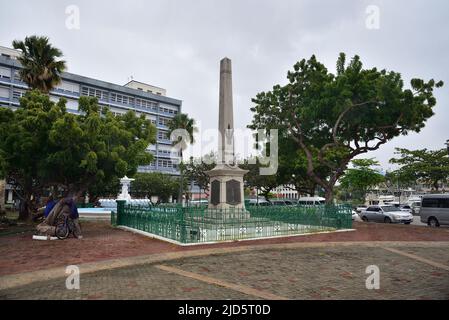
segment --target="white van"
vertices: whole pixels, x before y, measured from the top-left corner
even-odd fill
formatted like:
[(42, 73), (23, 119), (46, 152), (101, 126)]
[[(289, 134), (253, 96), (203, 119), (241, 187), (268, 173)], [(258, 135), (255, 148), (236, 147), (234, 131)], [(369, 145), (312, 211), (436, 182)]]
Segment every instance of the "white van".
[(300, 205), (324, 205), (325, 203), (325, 198), (319, 197), (302, 197), (298, 199), (297, 204)]
[(246, 201), (245, 200), (245, 205), (250, 206), (272, 206), (272, 203), (268, 201), (267, 202), (264, 198), (260, 198), (258, 199), (250, 199)]
[(449, 225), (449, 194), (441, 194), (439, 195), (427, 195), (423, 196), (422, 201), (420, 212), (420, 216), (421, 222), (425, 223), (432, 227), (438, 227), (441, 225)]

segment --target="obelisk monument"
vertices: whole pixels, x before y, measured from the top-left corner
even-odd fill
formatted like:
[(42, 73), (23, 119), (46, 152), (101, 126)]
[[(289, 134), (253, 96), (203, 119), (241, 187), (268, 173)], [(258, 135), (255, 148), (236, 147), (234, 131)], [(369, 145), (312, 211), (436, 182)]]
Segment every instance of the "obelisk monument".
[(220, 63), (219, 112), (219, 139), (217, 164), (215, 168), (207, 172), (210, 178), (210, 194), (209, 209), (228, 209), (232, 208), (245, 210), (244, 201), (244, 184), (243, 177), (248, 171), (238, 168), (235, 157), (234, 138), (233, 105), (232, 82), (232, 67), (230, 58), (223, 58)]

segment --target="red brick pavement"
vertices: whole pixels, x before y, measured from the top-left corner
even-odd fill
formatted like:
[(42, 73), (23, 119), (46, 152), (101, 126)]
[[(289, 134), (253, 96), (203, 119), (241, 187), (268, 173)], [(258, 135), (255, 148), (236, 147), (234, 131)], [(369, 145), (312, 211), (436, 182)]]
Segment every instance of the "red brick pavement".
[(364, 241), (449, 241), (449, 228), (433, 229), (424, 226), (401, 225), (391, 225), (368, 223), (353, 223), (356, 231), (281, 238), (216, 244), (212, 245), (200, 245), (183, 247), (113, 228), (105, 222), (83, 222), (83, 233), (84, 239), (80, 240), (71, 238), (63, 241), (37, 241), (31, 239), (31, 234), (26, 234), (0, 237), (0, 276), (57, 267), (112, 259), (177, 251), (181, 251), (241, 246), (299, 242), (327, 242)]

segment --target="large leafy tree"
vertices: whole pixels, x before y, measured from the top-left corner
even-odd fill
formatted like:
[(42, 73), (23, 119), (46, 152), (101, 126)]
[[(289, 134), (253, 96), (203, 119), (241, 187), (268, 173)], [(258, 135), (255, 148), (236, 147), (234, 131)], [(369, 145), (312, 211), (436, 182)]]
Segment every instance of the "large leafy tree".
[(15, 112), (7, 108), (0, 108), (0, 147), (3, 161), (2, 165), (3, 169), (2, 171), (3, 175), (12, 186), (20, 199), (21, 206), (19, 212), (19, 219), (24, 220), (28, 218), (30, 209), (34, 206), (33, 200), (38, 198), (45, 183), (42, 178), (42, 174), (45, 161), (50, 151), (49, 136), (53, 124), (66, 113), (63, 100), (56, 104), (51, 101), (48, 96), (42, 94), (37, 91), (28, 92), (28, 93), (20, 100), (20, 108)]
[(362, 203), (364, 203), (364, 200), (369, 189), (384, 182), (385, 181), (385, 177), (373, 167), (379, 166), (379, 164), (376, 160), (372, 159), (353, 159), (352, 162), (353, 168), (347, 169), (344, 176), (340, 180), (341, 188), (351, 193), (352, 197), (358, 200)]
[(422, 150), (410, 150), (402, 148), (397, 148), (398, 158), (392, 158), (389, 162), (402, 166), (397, 170), (395, 171), (397, 175), (404, 177), (409, 177), (410, 181), (414, 177), (415, 181), (420, 180), (426, 184), (430, 185), (434, 190), (438, 191), (441, 182), (447, 182), (449, 178), (449, 158), (446, 149), (434, 150), (420, 149)]
[(47, 94), (50, 91), (61, 82), (61, 74), (66, 69), (66, 65), (65, 61), (57, 59), (62, 57), (62, 53), (59, 49), (52, 46), (49, 42), (49, 37), (29, 36), (31, 37), (26, 37), (24, 41), (17, 40), (13, 41), (13, 47), (22, 51), (22, 55), (17, 60), (22, 64), (22, 68), (19, 72), (20, 78), (32, 89), (37, 89)]
[(34, 201), (43, 191), (51, 187), (61, 189), (68, 195), (82, 195), (88, 192), (98, 196), (102, 187), (107, 186), (125, 175), (131, 176), (135, 174), (139, 165), (149, 164), (153, 156), (146, 151), (148, 145), (155, 142), (156, 129), (143, 115), (138, 117), (131, 111), (123, 115), (115, 116), (107, 109), (100, 111), (96, 98), (81, 97), (79, 101), (79, 109), (82, 115), (75, 115), (67, 112), (65, 106), (66, 100), (62, 99), (57, 103), (52, 102), (47, 95), (35, 90), (27, 93), (20, 101), (20, 107), (15, 112), (5, 108), (0, 108), (0, 148), (2, 156), (2, 171), (20, 195), (22, 204), (19, 219), (27, 219), (30, 211), (35, 205)]
[(184, 166), (182, 165), (183, 161), (183, 151), (187, 148), (189, 144), (195, 144), (194, 134), (197, 130), (194, 119), (183, 113), (179, 113), (173, 118), (169, 121), (168, 126), (171, 135), (175, 133), (175, 131), (179, 130), (183, 130), (185, 134), (176, 134), (177, 138), (172, 140), (173, 146), (177, 146), (180, 153), (181, 158), (180, 169), (180, 181), (179, 186), (180, 186), (178, 198), (179, 198), (178, 202), (182, 202), (183, 189), (184, 183), (184, 174), (183, 172)]
[[(338, 59), (336, 74), (332, 74), (313, 56), (308, 60), (304, 59), (294, 65), (294, 69), (288, 72), (289, 83), (283, 86), (279, 85), (274, 86), (272, 91), (259, 93), (252, 101), (256, 104), (251, 110), (255, 113), (250, 129), (278, 129), (287, 128), (287, 134), (305, 154), (307, 159), (307, 174), (320, 186), (324, 189), (327, 202), (332, 203), (334, 194), (334, 187), (339, 178), (343, 175), (350, 161), (357, 156), (375, 150), (397, 136), (419, 131), (425, 126), (425, 122), (434, 114), (433, 107), (437, 104), (433, 92), (435, 87), (441, 87), (444, 83), (431, 80), (427, 82), (420, 79), (411, 79), (410, 89), (404, 88), (404, 83), (399, 73), (375, 68), (364, 69), (360, 58), (356, 55), (347, 65), (345, 54), (341, 53)], [(317, 174), (317, 164), (328, 167), (331, 174), (324, 179)]]
[(160, 173), (137, 173), (134, 177), (135, 181), (132, 182), (131, 189), (131, 195), (135, 197), (140, 198), (146, 197), (150, 199), (154, 196), (157, 196), (161, 202), (167, 202), (171, 196), (175, 196), (179, 188), (179, 180), (169, 175), (164, 174)]

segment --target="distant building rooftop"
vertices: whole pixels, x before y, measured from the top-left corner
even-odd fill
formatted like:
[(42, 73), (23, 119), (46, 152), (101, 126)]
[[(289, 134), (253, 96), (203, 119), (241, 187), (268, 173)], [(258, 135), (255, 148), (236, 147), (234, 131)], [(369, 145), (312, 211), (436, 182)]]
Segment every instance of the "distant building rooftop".
[(132, 80), (123, 86), (143, 91), (159, 95), (166, 96), (166, 89), (165, 89), (134, 80)]

